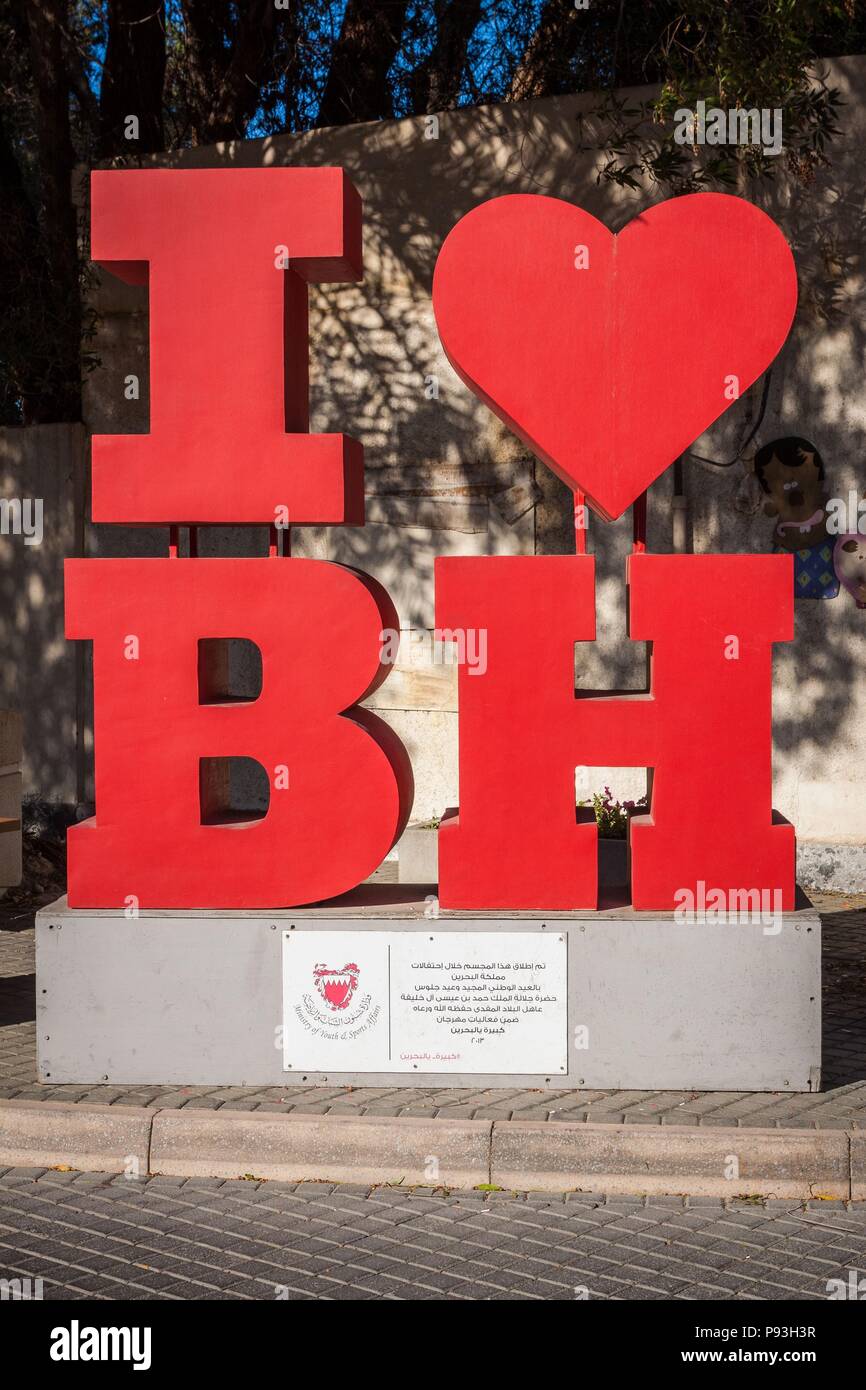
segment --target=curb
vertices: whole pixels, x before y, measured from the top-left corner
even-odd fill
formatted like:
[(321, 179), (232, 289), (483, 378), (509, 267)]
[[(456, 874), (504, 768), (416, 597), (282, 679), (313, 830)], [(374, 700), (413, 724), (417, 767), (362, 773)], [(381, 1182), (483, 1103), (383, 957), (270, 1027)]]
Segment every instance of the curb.
[(556, 1122), (497, 1121), (198, 1110), (165, 1110), (117, 1105), (0, 1100), (0, 1166), (58, 1167), (132, 1175), (302, 1180), (458, 1188), (488, 1185), (508, 1190), (554, 1192), (585, 1190), (612, 1194), (685, 1195), (725, 1198), (745, 1195), (807, 1200), (811, 1198), (866, 1199), (866, 1135), (863, 1131), (624, 1125)]
[(711, 1127), (705, 1130), (681, 1126), (610, 1125), (510, 1122), (494, 1126), (492, 1168), (498, 1185), (553, 1192), (574, 1187), (611, 1194), (688, 1195), (723, 1198), (744, 1194), (787, 1199), (823, 1196), (846, 1199), (852, 1195), (851, 1135), (841, 1130), (776, 1129)]
[(303, 1179), (361, 1183), (401, 1182), (411, 1185), (470, 1187), (489, 1182), (490, 1123), (485, 1121), (437, 1120), (403, 1117), (281, 1115), (265, 1112), (164, 1111), (155, 1113), (151, 1141), (151, 1172), (169, 1176), (238, 1177), (248, 1174), (265, 1179), (295, 1181)]
[(136, 1173), (147, 1173), (149, 1163), (149, 1147), (153, 1113), (145, 1108), (83, 1103), (14, 1100), (0, 1102), (0, 1163), (9, 1166), (32, 1166), (51, 1167), (66, 1165), (83, 1171), (132, 1172), (131, 1159), (137, 1162)]

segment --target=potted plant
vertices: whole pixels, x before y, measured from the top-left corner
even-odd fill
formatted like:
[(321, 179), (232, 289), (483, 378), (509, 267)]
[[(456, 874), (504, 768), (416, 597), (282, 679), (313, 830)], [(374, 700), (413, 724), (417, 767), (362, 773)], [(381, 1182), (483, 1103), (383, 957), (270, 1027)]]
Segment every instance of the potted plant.
[(592, 806), (598, 828), (599, 858), (599, 885), (606, 887), (624, 887), (628, 881), (628, 848), (627, 837), (629, 817), (633, 814), (644, 812), (648, 809), (646, 797), (622, 802), (614, 798), (609, 787), (604, 786), (602, 793), (593, 793), (591, 802), (579, 801), (578, 806)]
[[(624, 887), (628, 880), (628, 860), (627, 829), (630, 815), (647, 811), (647, 799), (620, 801), (614, 798), (609, 787), (605, 786), (602, 793), (594, 793), (590, 801), (577, 802), (579, 808), (591, 808), (597, 822), (599, 842), (599, 885), (606, 887)], [(436, 817), (407, 827), (398, 845), (398, 881), (402, 884), (436, 884), (438, 880), (438, 833), (440, 819)]]

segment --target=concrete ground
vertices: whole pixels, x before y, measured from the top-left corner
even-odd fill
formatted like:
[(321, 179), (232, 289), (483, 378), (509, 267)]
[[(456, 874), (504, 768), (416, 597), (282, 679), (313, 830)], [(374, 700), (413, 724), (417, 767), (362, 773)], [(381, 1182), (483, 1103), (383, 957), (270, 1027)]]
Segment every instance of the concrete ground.
[(281, 1113), (398, 1116), (487, 1120), (580, 1121), (615, 1124), (783, 1127), (834, 1129), (866, 1128), (866, 895), (812, 894), (823, 923), (823, 1090), (816, 1094), (720, 1092), (590, 1091), (410, 1087), (386, 1088), (300, 1085), (280, 1087), (56, 1086), (36, 1084), (35, 975), (32, 914), (0, 913), (0, 1099), (82, 1101), (161, 1108), (224, 1109)]
[(866, 1265), (866, 1204), (720, 1201), (694, 1198), (606, 1198), (591, 1193), (522, 1197), (501, 1193), (424, 1194), (393, 1188), (162, 1178), (138, 1181), (119, 1176), (12, 1168), (0, 1174), (0, 1279), (41, 1279), (44, 1300), (258, 1300), (309, 1299), (468, 1300), (764, 1300), (823, 1301), (855, 1287)]

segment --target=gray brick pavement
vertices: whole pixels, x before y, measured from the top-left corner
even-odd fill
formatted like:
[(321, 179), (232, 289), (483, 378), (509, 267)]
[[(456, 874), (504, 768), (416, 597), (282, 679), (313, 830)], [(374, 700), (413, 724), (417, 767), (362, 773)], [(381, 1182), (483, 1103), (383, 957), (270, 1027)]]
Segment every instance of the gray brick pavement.
[(866, 1204), (771, 1202), (760, 1204), (681, 1199), (610, 1199), (583, 1193), (560, 1197), (414, 1191), (393, 1188), (156, 1178), (142, 1181), (101, 1175), (12, 1168), (0, 1174), (0, 1278), (42, 1279), (44, 1299), (125, 1299), (210, 1300), (341, 1299), (574, 1300), (710, 1299), (819, 1301), (828, 1298), (828, 1282), (866, 1269)]
[(25, 913), (0, 921), (0, 1098), (78, 1100), (168, 1108), (265, 1110), (275, 1112), (393, 1115), (611, 1123), (839, 1128), (866, 1127), (866, 896), (812, 895), (823, 921), (824, 1090), (817, 1094), (591, 1091), (411, 1087), (365, 1088), (298, 1086), (275, 1087), (39, 1086), (35, 1082), (34, 951), (32, 921)]

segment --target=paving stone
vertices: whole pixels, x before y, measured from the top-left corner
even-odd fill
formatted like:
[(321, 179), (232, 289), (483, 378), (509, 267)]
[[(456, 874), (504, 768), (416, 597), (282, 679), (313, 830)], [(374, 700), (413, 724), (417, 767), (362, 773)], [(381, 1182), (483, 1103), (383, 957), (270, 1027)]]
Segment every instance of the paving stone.
[[(826, 1297), (826, 1280), (866, 1266), (866, 1206), (821, 1205), (818, 1209), (782, 1203), (757, 1210), (652, 1201), (592, 1206), (589, 1198), (533, 1204), (501, 1194), (495, 1203), (417, 1195), (397, 1189), (378, 1189), (368, 1196), (336, 1187), (322, 1197), (311, 1183), (295, 1187), (270, 1184), (266, 1204), (255, 1206), (242, 1182), (223, 1182), (218, 1188), (162, 1185), (129, 1201), (117, 1185), (80, 1187), (77, 1196), (88, 1209), (74, 1214), (63, 1201), (74, 1189), (26, 1180), (5, 1190), (17, 1213), (38, 1230), (3, 1231), (0, 1212), (0, 1278), (11, 1264), (44, 1269), (54, 1297), (87, 1298), (274, 1299), (282, 1287), (290, 1299), (370, 1297), (422, 1300), (574, 1299), (583, 1287), (593, 1299), (724, 1299), (800, 1301)], [(145, 1223), (151, 1201), (159, 1204), (160, 1229)], [(261, 1220), (238, 1222), (238, 1205), (251, 1209)], [(355, 1230), (347, 1234), (342, 1203), (350, 1208)], [(119, 1224), (111, 1214), (119, 1209), (130, 1219)], [(699, 1231), (675, 1223), (701, 1221)], [(162, 1222), (166, 1213), (176, 1212), (176, 1222)], [(311, 1237), (311, 1220), (321, 1234)]]

